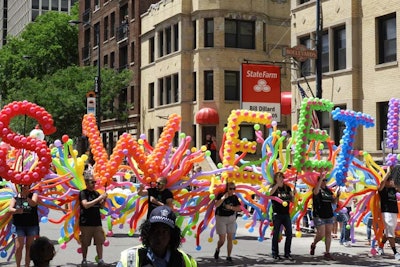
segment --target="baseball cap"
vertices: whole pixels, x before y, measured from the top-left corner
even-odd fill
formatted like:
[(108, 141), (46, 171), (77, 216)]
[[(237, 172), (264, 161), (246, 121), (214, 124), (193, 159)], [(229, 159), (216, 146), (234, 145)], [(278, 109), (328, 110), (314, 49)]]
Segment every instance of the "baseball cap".
[(153, 210), (152, 211), (149, 218), (150, 223), (162, 223), (166, 224), (172, 228), (175, 228), (175, 224), (176, 216), (170, 207), (166, 206), (159, 206)]

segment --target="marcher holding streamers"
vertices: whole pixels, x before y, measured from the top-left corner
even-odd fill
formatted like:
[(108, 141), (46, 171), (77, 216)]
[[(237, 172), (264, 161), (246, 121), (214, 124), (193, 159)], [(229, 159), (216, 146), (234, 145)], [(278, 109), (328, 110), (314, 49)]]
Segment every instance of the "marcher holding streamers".
[(390, 167), (382, 180), (380, 184), (378, 189), (381, 203), (381, 207), (382, 217), (384, 221), (385, 227), (383, 236), (382, 240), (378, 240), (379, 244), (377, 251), (378, 256), (384, 254), (383, 246), (388, 240), (394, 254), (396, 260), (400, 260), (400, 253), (398, 253), (396, 249), (395, 236), (395, 230), (397, 223), (397, 219), (398, 209), (397, 200), (396, 196), (397, 190), (394, 184), (394, 178), (392, 174), (392, 170)]
[(163, 266), (168, 267), (197, 267), (197, 262), (189, 255), (179, 248), (181, 244), (181, 229), (175, 224), (176, 216), (173, 212), (172, 209), (165, 205), (154, 208), (149, 217), (140, 227), (140, 236), (142, 241), (142, 245), (130, 248), (121, 252), (121, 258), (116, 267), (126, 267), (130, 266), (143, 267), (148, 267), (152, 266), (157, 267)]
[(80, 206), (80, 210), (79, 223), (81, 234), (80, 238), (82, 253), (82, 257), (83, 257), (81, 266), (83, 267), (87, 266), (87, 258), (88, 248), (90, 244), (92, 239), (94, 239), (94, 243), (96, 247), (97, 256), (98, 260), (98, 266), (104, 266), (103, 255), (103, 244), (105, 240), (105, 234), (102, 225), (100, 212), (100, 208), (104, 207), (107, 197), (106, 193), (101, 194), (95, 190), (95, 186), (96, 182), (93, 178), (93, 174), (90, 172), (86, 172), (85, 177), (86, 189), (81, 191), (79, 195)]
[(285, 229), (285, 235), (286, 237), (284, 249), (284, 257), (290, 260), (294, 260), (291, 255), (292, 229), (292, 225), (290, 216), (289, 211), (289, 202), (293, 202), (294, 193), (288, 185), (284, 184), (284, 175), (281, 171), (274, 174), (274, 182), (271, 186), (270, 191), (270, 196), (275, 196), (282, 200), (282, 203), (272, 200), (273, 216), (273, 226), (272, 251), (272, 256), (276, 262), (277, 261), (282, 259), (279, 255), (279, 237), (281, 233), (281, 227), (283, 226)]
[[(334, 216), (332, 207), (332, 203), (337, 202), (338, 196), (335, 197), (332, 191), (326, 185), (327, 181), (326, 174), (322, 172), (318, 179), (317, 185), (313, 188), (313, 214), (314, 222), (316, 229), (316, 234), (313, 242), (310, 247), (310, 254), (313, 255), (315, 254), (315, 249), (318, 242), (325, 238), (325, 249), (324, 258), (328, 260), (333, 260), (333, 259), (330, 253), (331, 240), (332, 228), (333, 230)], [(337, 193), (340, 195), (340, 192)]]
[(21, 267), (22, 254), (23, 248), (25, 243), (25, 266), (29, 267), (30, 261), (30, 247), (35, 238), (39, 235), (39, 222), (37, 204), (38, 206), (38, 194), (36, 193), (30, 192), (30, 185), (21, 185), (19, 194), (11, 199), (10, 203), (9, 210), (13, 215), (13, 225), (15, 228), (16, 237), (15, 242), (15, 253), (16, 263), (17, 267)]
[(233, 237), (236, 230), (236, 212), (241, 211), (240, 203), (238, 198), (235, 194), (236, 187), (234, 182), (229, 182), (226, 184), (226, 188), (225, 192), (221, 193), (217, 196), (215, 205), (216, 207), (215, 215), (216, 225), (216, 232), (219, 236), (217, 247), (214, 254), (214, 258), (217, 260), (219, 257), (220, 248), (224, 245), (226, 238), (227, 240), (227, 262), (232, 263), (233, 261), (231, 255), (233, 244)]
[(159, 179), (158, 177), (156, 184), (156, 188), (149, 187), (147, 190), (142, 183), (138, 191), (138, 195), (143, 196), (148, 195), (148, 208), (147, 219), (148, 219), (153, 209), (154, 209), (159, 206), (166, 205), (170, 207), (171, 209), (173, 206), (173, 196), (172, 192), (168, 189), (166, 188), (167, 180), (165, 177), (160, 177)]

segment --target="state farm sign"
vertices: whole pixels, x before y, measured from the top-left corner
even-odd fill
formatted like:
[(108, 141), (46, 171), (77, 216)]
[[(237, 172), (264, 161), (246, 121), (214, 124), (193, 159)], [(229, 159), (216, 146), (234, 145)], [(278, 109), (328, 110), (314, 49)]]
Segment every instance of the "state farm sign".
[(242, 64), (241, 71), (242, 86), (241, 91), (241, 108), (253, 111), (268, 112), (272, 114), (273, 120), (280, 122), (281, 118), (281, 80), (280, 67), (278, 66), (255, 64)]

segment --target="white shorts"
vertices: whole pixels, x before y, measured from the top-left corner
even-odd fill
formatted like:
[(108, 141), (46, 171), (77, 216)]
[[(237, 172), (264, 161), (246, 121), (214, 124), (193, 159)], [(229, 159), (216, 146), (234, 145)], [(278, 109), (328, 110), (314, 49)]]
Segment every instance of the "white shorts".
[(385, 233), (386, 237), (395, 237), (395, 231), (397, 223), (397, 213), (393, 213), (383, 212), (382, 214), (384, 219), (385, 227)]
[(229, 216), (222, 216), (216, 215), (216, 233), (219, 235), (223, 235), (229, 233), (234, 234), (236, 231), (236, 214)]

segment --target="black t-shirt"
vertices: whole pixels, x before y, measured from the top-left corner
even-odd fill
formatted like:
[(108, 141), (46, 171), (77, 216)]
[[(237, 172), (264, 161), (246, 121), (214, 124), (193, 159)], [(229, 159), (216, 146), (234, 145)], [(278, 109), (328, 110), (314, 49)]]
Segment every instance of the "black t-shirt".
[(100, 195), (101, 194), (94, 190), (92, 191), (85, 189), (80, 192), (79, 196), (80, 206), (80, 210), (79, 225), (82, 226), (102, 226), (100, 211), (101, 206), (100, 203), (97, 203), (91, 207), (87, 209), (84, 208), (82, 204), (81, 205), (82, 200), (86, 199), (88, 203), (89, 202), (99, 197)]
[(149, 203), (148, 209), (147, 218), (149, 218), (151, 211), (157, 207), (159, 206), (155, 204), (150, 202), (150, 196), (153, 196), (156, 200), (161, 202), (165, 204), (167, 203), (167, 199), (173, 199), (173, 195), (171, 191), (169, 189), (165, 189), (162, 191), (160, 191), (155, 188), (148, 188), (147, 191), (148, 191)]
[[(24, 213), (20, 214), (13, 214), (13, 224), (16, 226), (38, 226), (39, 224), (39, 220), (38, 215), (37, 206), (33, 207), (28, 204), (27, 198), (15, 197), (16, 202), (15, 207), (17, 209), (22, 208)], [(30, 193), (28, 197), (32, 198), (33, 194), (34, 193)]]
[[(235, 195), (231, 195), (226, 198), (220, 206), (216, 208), (216, 215), (223, 216), (230, 216), (235, 214), (235, 211), (226, 209), (225, 206), (228, 205), (235, 206), (239, 206), (240, 204), (238, 197)], [(221, 193), (217, 196), (216, 200), (220, 200), (223, 196), (226, 193)]]
[[(289, 186), (285, 185), (281, 186), (283, 187), (278, 187), (274, 193), (271, 195), (279, 198), (283, 201), (289, 202), (292, 198), (290, 192), (291, 194), (291, 189)], [(279, 214), (289, 214), (289, 204), (285, 207), (280, 203), (274, 200), (272, 200), (272, 202), (273, 212)]]
[(332, 204), (334, 200), (334, 196), (331, 190), (327, 188), (323, 188), (321, 187), (319, 192), (317, 195), (313, 194), (313, 216), (325, 219), (333, 217), (333, 211)]
[(397, 193), (396, 189), (392, 187), (386, 188), (388, 187), (384, 187), (379, 193), (381, 201), (381, 212), (398, 213), (398, 209), (396, 193)]

